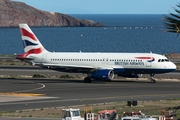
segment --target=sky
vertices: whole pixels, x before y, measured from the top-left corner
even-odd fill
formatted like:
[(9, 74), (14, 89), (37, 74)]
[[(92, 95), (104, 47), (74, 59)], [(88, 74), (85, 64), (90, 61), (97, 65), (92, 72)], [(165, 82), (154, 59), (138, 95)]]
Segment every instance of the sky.
[(17, 0), (15, 1), (20, 1), (25, 3), (38, 9), (39, 9), (51, 12), (58, 12), (66, 14), (163, 14), (176, 13), (173, 8), (176, 7), (177, 9), (176, 5), (180, 3), (180, 0)]

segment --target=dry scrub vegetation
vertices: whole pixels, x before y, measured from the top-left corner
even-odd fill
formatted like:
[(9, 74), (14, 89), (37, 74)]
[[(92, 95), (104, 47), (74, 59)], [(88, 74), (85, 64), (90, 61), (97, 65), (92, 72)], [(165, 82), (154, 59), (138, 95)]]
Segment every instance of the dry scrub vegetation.
[(95, 104), (91, 105), (77, 106), (65, 106), (61, 107), (45, 108), (36, 109), (26, 110), (21, 110), (13, 111), (1, 112), (0, 115), (2, 116), (21, 117), (26, 117), (45, 118), (61, 118), (62, 116), (62, 111), (60, 111), (64, 108), (80, 108), (82, 117), (83, 115), (85, 107), (86, 108), (92, 108), (92, 112), (96, 113), (101, 110), (108, 109), (115, 109), (120, 117), (123, 115), (123, 112), (133, 112), (141, 111), (147, 115), (160, 115), (160, 111), (163, 110), (172, 110), (174, 115), (177, 115), (173, 117), (176, 119), (180, 119), (180, 99), (167, 99), (169, 100), (151, 101), (138, 101), (138, 105), (136, 106), (131, 107), (127, 106), (127, 102), (108, 103)]

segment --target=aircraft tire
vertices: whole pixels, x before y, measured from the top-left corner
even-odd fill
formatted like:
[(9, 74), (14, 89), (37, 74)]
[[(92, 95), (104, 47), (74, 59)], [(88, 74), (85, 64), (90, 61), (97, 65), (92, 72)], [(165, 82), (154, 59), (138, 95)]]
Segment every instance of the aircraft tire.
[(153, 79), (149, 82), (153, 83), (156, 83), (156, 80)]
[(84, 83), (91, 83), (92, 82), (91, 78), (87, 77), (84, 78)]

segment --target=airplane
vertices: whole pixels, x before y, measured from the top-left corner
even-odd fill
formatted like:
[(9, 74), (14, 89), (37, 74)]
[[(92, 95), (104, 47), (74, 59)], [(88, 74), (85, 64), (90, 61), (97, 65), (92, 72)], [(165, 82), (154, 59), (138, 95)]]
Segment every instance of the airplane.
[(139, 77), (143, 74), (149, 74), (150, 76), (150, 82), (154, 83), (157, 81), (154, 77), (155, 74), (167, 73), (176, 70), (176, 65), (172, 62), (166, 57), (162, 55), (153, 53), (116, 53), (82, 52), (50, 52), (46, 50), (27, 24), (19, 24), (22, 39), (24, 47), (24, 53), (22, 54), (17, 55), (16, 58), (26, 62), (32, 63), (30, 64), (35, 65), (45, 68), (63, 72), (80, 73), (84, 73), (88, 76), (84, 78), (84, 82), (87, 83), (91, 83), (93, 80), (112, 81), (116, 73), (119, 76), (131, 77), (134, 76)]

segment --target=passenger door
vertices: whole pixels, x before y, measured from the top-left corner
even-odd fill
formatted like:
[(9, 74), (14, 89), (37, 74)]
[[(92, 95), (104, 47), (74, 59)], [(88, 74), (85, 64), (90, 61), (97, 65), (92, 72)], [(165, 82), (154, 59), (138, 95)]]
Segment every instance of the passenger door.
[(152, 62), (149, 61), (147, 57), (146, 63), (146, 67), (151, 67), (152, 66)]

